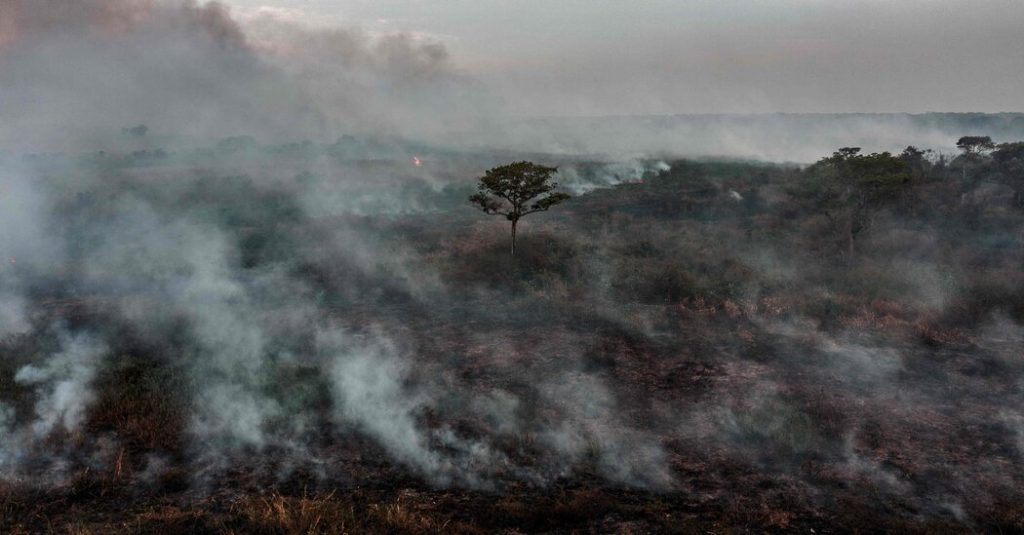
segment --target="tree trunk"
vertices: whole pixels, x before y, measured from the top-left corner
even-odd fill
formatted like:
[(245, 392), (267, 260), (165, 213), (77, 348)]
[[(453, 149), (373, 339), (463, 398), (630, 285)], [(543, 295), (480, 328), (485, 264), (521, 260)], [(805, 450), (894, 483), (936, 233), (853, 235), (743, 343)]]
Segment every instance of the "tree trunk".
[(512, 220), (511, 225), (511, 255), (514, 256), (516, 248), (516, 232), (517, 220)]
[(856, 234), (858, 233), (856, 217), (855, 215), (851, 215), (848, 221), (847, 232), (847, 262), (852, 264), (856, 249)]

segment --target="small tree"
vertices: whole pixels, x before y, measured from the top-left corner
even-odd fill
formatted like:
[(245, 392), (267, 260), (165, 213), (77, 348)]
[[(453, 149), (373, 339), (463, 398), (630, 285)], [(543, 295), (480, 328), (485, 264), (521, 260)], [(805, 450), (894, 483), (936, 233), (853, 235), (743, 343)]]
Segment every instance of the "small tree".
[(966, 180), (966, 168), (968, 162), (978, 159), (983, 152), (992, 150), (996, 147), (989, 136), (963, 136), (957, 142), (956, 146), (963, 152), (962, 175), (963, 179)]
[(489, 169), (480, 179), (477, 192), (468, 199), (486, 214), (503, 216), (511, 222), (511, 254), (515, 254), (517, 222), (523, 217), (532, 213), (543, 211), (570, 198), (568, 194), (554, 191), (559, 184), (551, 181), (551, 175), (557, 172), (557, 168), (539, 165), (528, 161), (521, 161)]

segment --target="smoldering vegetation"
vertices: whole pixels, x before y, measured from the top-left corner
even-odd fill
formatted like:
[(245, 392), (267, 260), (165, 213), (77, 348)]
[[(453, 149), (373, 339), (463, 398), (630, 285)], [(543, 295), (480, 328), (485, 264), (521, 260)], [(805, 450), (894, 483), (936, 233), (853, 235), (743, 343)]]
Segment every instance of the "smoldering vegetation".
[[(443, 47), (408, 35), (371, 36), (359, 31), (312, 29), (267, 17), (240, 23), (219, 4), (97, 0), (66, 5), (15, 1), (0, 5), (0, 78), (4, 91), (0, 193), (0, 521), (3, 531), (300, 533), (388, 532), (799, 530), (1020, 531), (1022, 526), (1024, 283), (1024, 170), (1019, 115), (741, 117), (596, 120), (640, 145), (614, 144), (587, 120), (538, 120), (499, 127), (475, 106), (489, 102), (449, 61)], [(466, 202), (483, 170), (520, 158), (556, 165), (571, 202), (522, 221), (516, 257), (508, 254), (505, 222), (481, 216)], [(997, 146), (957, 153), (959, 134), (993, 134)], [(694, 154), (745, 156), (748, 160), (682, 159)], [(867, 139), (866, 150), (835, 149)]]
[[(107, 155), (9, 165), (10, 183), (29, 188), (42, 204), (29, 212), (9, 211), (5, 311), (13, 387), (25, 397), (10, 402), (32, 410), (13, 410), (3, 457), (8, 478), (44, 485), (55, 484), (94, 460), (93, 441), (107, 434), (90, 431), (74, 449), (84, 466), (68, 466), (68, 458), (43, 446), (54, 431), (79, 432), (92, 404), (119, 413), (146, 406), (157, 414), (105, 414), (96, 425), (118, 428), (126, 416), (145, 436), (124, 437), (146, 452), (145, 464), (187, 460), (209, 478), (257, 452), (268, 452), (284, 475), (301, 469), (333, 477), (338, 440), (355, 433), (432, 484), (486, 487), (506, 478), (543, 483), (570, 471), (571, 460), (597, 440), (624, 451), (635, 436), (628, 426), (591, 426), (572, 403), (566, 415), (556, 406), (566, 396), (576, 397), (594, 415), (614, 412), (615, 400), (600, 382), (585, 376), (575, 387), (556, 378), (506, 376), (489, 388), (460, 381), (457, 372), (473, 351), (497, 356), (524, 352), (515, 330), (505, 331), (508, 312), (484, 303), (503, 303), (512, 295), (449, 280), (411, 227), (461, 207), (471, 183), (426, 171), (417, 177), (403, 158), (381, 164), (325, 157), (306, 162), (326, 173), (246, 174), (230, 165), (212, 170), (182, 165), (172, 153), (164, 166)], [(618, 466), (618, 458), (604, 460), (610, 477), (641, 485), (669, 481), (659, 464)], [(563, 355), (554, 371), (576, 372), (581, 335), (573, 327), (543, 351)], [(529, 463), (516, 462), (496, 440), (528, 434), (541, 436)], [(283, 161), (275, 147), (235, 159), (234, 165), (262, 167)], [(23, 236), (16, 229), (39, 229), (54, 246), (40, 252)], [(545, 418), (524, 418), (523, 400), (548, 400)], [(349, 176), (382, 177), (373, 189), (357, 192), (350, 188)], [(464, 314), (478, 316), (485, 323), (472, 329), (458, 324)], [(105, 384), (115, 399), (96, 396), (95, 383)], [(364, 195), (374, 195), (376, 204), (366, 205)], [(12, 209), (23, 200), (8, 195)], [(473, 168), (464, 162), (460, 177)], [(509, 336), (509, 347), (495, 342)]]
[[(345, 507), (322, 493), (360, 488), (351, 500), (394, 500), (423, 512), (428, 495), (449, 500), (426, 513), (481, 529), (522, 526), (538, 529), (623, 522), (664, 530), (723, 525), (787, 528), (836, 524), (907, 529), (1018, 529), (1021, 448), (1022, 224), (1018, 146), (1007, 143), (991, 155), (947, 160), (911, 150), (893, 157), (896, 180), (866, 204), (835, 196), (827, 186), (849, 161), (835, 155), (809, 167), (685, 160), (612, 163), (552, 157), (580, 195), (564, 208), (524, 221), (520, 254), (510, 258), (503, 224), (476, 215), (465, 202), (477, 173), (505, 157), (378, 141), (375, 158), (359, 159), (333, 145), (265, 146), (234, 140), (193, 151), (143, 156), (133, 152), (14, 158), (5, 161), (3, 299), (3, 475), (10, 492), (36, 492), (37, 502), (6, 502), (11, 523), (46, 510), (44, 495), (86, 504), (117, 497), (142, 506), (155, 495), (185, 508), (175, 512), (214, 530), (260, 511), (204, 516), (181, 505), (206, 496), (228, 501), (276, 489), (283, 505), (301, 488), (318, 507)], [(551, 517), (551, 503), (513, 502), (537, 493), (573, 503)], [(465, 502), (484, 516), (459, 516)], [(590, 517), (595, 503), (614, 516)], [(420, 150), (420, 167), (406, 158)]]

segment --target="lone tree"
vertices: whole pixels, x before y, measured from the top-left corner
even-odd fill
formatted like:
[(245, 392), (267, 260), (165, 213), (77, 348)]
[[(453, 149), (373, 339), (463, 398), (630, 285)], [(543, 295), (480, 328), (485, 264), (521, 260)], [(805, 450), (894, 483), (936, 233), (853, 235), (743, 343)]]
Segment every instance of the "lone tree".
[(977, 160), (983, 152), (990, 151), (996, 147), (989, 136), (963, 136), (957, 141), (956, 145), (963, 153), (962, 178), (966, 181), (966, 170), (968, 162)]
[(557, 168), (540, 165), (525, 160), (489, 169), (480, 179), (477, 193), (469, 197), (469, 201), (488, 215), (502, 215), (511, 222), (511, 253), (515, 256), (516, 229), (519, 219), (532, 213), (544, 211), (570, 198), (568, 194), (554, 191), (559, 184), (551, 181), (551, 175), (557, 172)]

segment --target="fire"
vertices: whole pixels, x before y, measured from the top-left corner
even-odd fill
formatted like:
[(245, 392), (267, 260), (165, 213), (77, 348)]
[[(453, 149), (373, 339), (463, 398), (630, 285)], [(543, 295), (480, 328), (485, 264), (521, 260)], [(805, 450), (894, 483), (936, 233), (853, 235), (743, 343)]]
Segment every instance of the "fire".
[(418, 167), (422, 165), (422, 161), (416, 156), (412, 156), (412, 162), (414, 166)]

